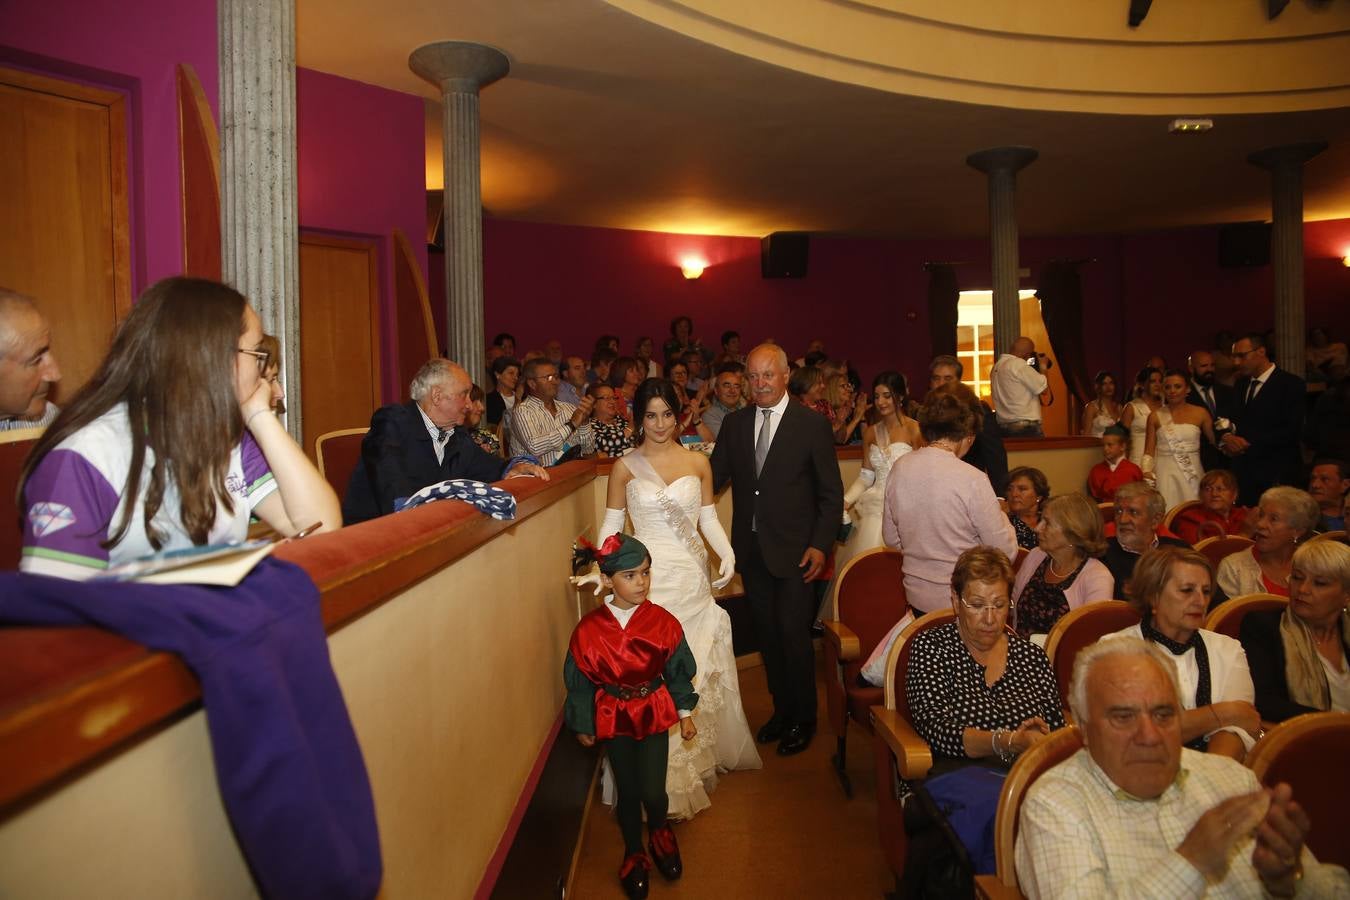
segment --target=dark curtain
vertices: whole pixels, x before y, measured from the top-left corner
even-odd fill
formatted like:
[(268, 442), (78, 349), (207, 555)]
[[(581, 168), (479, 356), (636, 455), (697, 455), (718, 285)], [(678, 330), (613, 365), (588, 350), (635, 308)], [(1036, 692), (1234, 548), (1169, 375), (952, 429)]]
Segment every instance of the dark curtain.
[(930, 264), (926, 266), (930, 276), (928, 291), (928, 316), (932, 356), (956, 354), (956, 332), (958, 320), (959, 291), (954, 269), (951, 265)]
[(1082, 292), (1077, 262), (1051, 262), (1042, 269), (1036, 293), (1041, 303), (1041, 313), (1050, 341), (1055, 361), (1059, 365), (1068, 388), (1076, 397), (1080, 407), (1095, 396), (1083, 349), (1084, 340)]

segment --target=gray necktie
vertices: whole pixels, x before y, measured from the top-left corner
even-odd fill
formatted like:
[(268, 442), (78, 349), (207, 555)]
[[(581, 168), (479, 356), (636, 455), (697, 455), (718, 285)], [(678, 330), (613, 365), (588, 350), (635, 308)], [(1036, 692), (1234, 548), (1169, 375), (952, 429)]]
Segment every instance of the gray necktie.
[(756, 476), (760, 474), (769, 449), (770, 437), (770, 419), (773, 409), (762, 409), (763, 419), (756, 439), (755, 452), (755, 466)]

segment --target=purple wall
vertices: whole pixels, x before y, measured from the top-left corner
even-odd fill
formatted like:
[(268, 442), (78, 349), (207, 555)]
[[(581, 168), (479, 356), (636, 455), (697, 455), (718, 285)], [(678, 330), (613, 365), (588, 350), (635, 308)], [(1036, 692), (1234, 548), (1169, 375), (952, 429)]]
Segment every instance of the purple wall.
[(393, 312), (395, 250), (392, 229), (401, 228), (409, 238), (424, 278), (427, 274), (423, 102), (421, 98), (302, 68), (297, 70), (298, 205), (300, 228), (376, 240), (380, 248), (382, 302), (382, 363), (385, 401), (399, 400), (407, 387), (398, 384), (395, 327)]
[(125, 91), (129, 94), (128, 157), (132, 167), (130, 198), (132, 225), (133, 290), (137, 293), (154, 280), (182, 272), (182, 237), (175, 64), (188, 63), (194, 67), (214, 112), (218, 115), (218, 65), (216, 3), (212, 0), (139, 0), (133, 3), (92, 3), (76, 0), (6, 3), (0, 26), (0, 60), (27, 69)]

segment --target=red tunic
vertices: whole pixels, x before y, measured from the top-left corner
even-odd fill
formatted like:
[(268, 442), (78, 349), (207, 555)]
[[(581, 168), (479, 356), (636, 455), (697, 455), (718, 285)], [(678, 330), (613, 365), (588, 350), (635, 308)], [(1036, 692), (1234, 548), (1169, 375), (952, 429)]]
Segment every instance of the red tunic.
[[(578, 670), (595, 684), (637, 688), (661, 676), (667, 663), (683, 639), (682, 627), (676, 618), (660, 606), (646, 600), (635, 610), (626, 627), (621, 627), (605, 604), (581, 618), (572, 636), (569, 651)], [(665, 731), (678, 722), (677, 709), (665, 684), (646, 696), (623, 700), (598, 687), (595, 692), (595, 737), (601, 741), (618, 735), (640, 739)]]

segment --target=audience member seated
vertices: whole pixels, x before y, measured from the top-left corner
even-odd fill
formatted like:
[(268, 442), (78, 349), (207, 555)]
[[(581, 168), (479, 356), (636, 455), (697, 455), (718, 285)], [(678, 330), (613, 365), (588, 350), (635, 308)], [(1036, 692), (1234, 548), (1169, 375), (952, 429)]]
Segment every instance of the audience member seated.
[(834, 428), (833, 412), (824, 398), (825, 390), (825, 381), (821, 370), (812, 364), (792, 371), (789, 377), (788, 392), (794, 401), (823, 415)]
[(1350, 613), (1350, 547), (1333, 541), (1318, 541), (1301, 546), (1293, 557), (1290, 604), (1283, 610), (1251, 612), (1242, 619), (1239, 636), (1247, 654), (1255, 687), (1255, 703), (1264, 721), (1279, 722), (1300, 714), (1318, 711), (1350, 711)]
[(1106, 428), (1101, 438), (1104, 459), (1090, 470), (1088, 480), (1089, 493), (1100, 503), (1113, 502), (1117, 489), (1126, 484), (1143, 480), (1143, 474), (1140, 468), (1126, 458), (1128, 433), (1121, 425), (1111, 425)]
[(643, 372), (643, 378), (662, 377), (662, 365), (653, 358), (654, 352), (654, 340), (648, 336), (643, 336), (638, 338), (635, 345), (634, 358), (638, 361)]
[(1123, 408), (1116, 400), (1117, 381), (1114, 374), (1107, 371), (1099, 371), (1094, 378), (1096, 396), (1085, 404), (1082, 415), (1082, 433), (1088, 436), (1101, 437), (1106, 429), (1116, 424), (1120, 418)]
[(1222, 755), (1201, 753), (1182, 746), (1182, 709), (1176, 667), (1163, 649), (1132, 637), (1101, 641), (1081, 652), (1076, 661), (1069, 700), (1086, 746), (1033, 782), (1021, 807), (1016, 848), (1016, 875), (1020, 889), (1031, 900), (1078, 897), (1127, 897), (1150, 898), (1347, 896), (1350, 879), (1340, 867), (1319, 864), (1304, 844), (1311, 825), (1286, 784), (1263, 790), (1252, 771)]
[(835, 424), (835, 443), (841, 445), (861, 443), (861, 429), (869, 407), (865, 397), (858, 397), (846, 373), (838, 372), (828, 377), (826, 384), (825, 396), (832, 412), (832, 419)]
[(1133, 576), (1134, 595), (1129, 602), (1141, 613), (1142, 622), (1107, 637), (1128, 636), (1152, 642), (1170, 653), (1177, 670), (1183, 712), (1181, 716), (1181, 738), (1190, 749), (1220, 753), (1242, 762), (1261, 730), (1247, 658), (1241, 644), (1233, 638), (1203, 629), (1214, 581), (1213, 568), (1208, 559), (1191, 548), (1163, 547), (1144, 552)]
[(1174, 534), (1188, 543), (1194, 545), (1207, 538), (1245, 534), (1248, 529), (1248, 509), (1236, 505), (1238, 487), (1236, 478), (1228, 469), (1216, 469), (1205, 473), (1200, 482), (1199, 491), (1199, 505), (1186, 508), (1173, 517), (1170, 527)]
[[(467, 371), (447, 359), (435, 358), (422, 365), (410, 385), (411, 402), (384, 406), (373, 414), (369, 429), (362, 442), (361, 460), (354, 470), (343, 500), (343, 516), (350, 525), (394, 512), (397, 501), (411, 496), (421, 489), (448, 479), (465, 478), (486, 482), (521, 476), (549, 477), (545, 471), (525, 456), (508, 461), (481, 448), (466, 423), (472, 388)], [(540, 360), (531, 364), (554, 369), (550, 363)]]
[(502, 355), (492, 362), (492, 372), (494, 379), (494, 390), (487, 395), (485, 406), (487, 422), (491, 426), (501, 426), (517, 403), (519, 380), (521, 365), (513, 355)]
[(616, 388), (615, 400), (617, 413), (632, 426), (634, 422), (633, 402), (636, 395), (637, 388), (646, 378), (642, 365), (634, 357), (618, 357), (612, 368), (609, 383)]
[(741, 351), (741, 337), (738, 331), (726, 331), (721, 336), (721, 350), (714, 358), (712, 362), (714, 369), (718, 369), (722, 366), (730, 363), (744, 366), (746, 357)]
[[(934, 762), (924, 786), (935, 799), (945, 791), (943, 781), (960, 778), (955, 771), (972, 764), (1003, 770), (1050, 731), (1064, 726), (1062, 702), (1044, 650), (1006, 630), (1013, 573), (1009, 558), (999, 549), (980, 546), (963, 552), (952, 570), (949, 601), (957, 619), (915, 634), (904, 685), (915, 731), (931, 746)], [(968, 831), (978, 836), (992, 829), (1001, 779), (977, 778), (964, 784), (965, 815), (980, 814)], [(979, 841), (964, 837), (976, 874), (994, 872), (992, 839)], [(921, 853), (910, 856), (917, 868), (924, 864)], [(915, 840), (913, 847), (920, 850), (926, 842)]]
[(285, 414), (285, 396), (280, 369), (282, 357), (282, 352), (280, 341), (273, 335), (264, 334), (263, 338), (259, 346), (259, 351), (268, 354), (268, 361), (263, 373), (263, 379), (268, 383), (270, 392), (270, 401), (273, 412), (279, 416)]
[(613, 366), (618, 358), (618, 353), (606, 344), (596, 347), (592, 354), (589, 370), (587, 372), (587, 383), (599, 382), (610, 383)]
[[(980, 429), (969, 451), (962, 457), (963, 461), (985, 472), (995, 493), (1001, 495), (1006, 484), (1008, 471), (1007, 455), (994, 413), (987, 403), (976, 398), (978, 418), (980, 422)], [(929, 390), (935, 390), (947, 384), (960, 383), (963, 375), (963, 365), (955, 356), (939, 355), (932, 360), (929, 369), (930, 375)]]
[(41, 427), (50, 424), (58, 413), (58, 408), (47, 399), (52, 386), (60, 381), (61, 375), (55, 356), (51, 351), (49, 326), (32, 299), (24, 295), (0, 288), (0, 431)]
[(600, 453), (610, 457), (618, 457), (634, 446), (633, 429), (627, 420), (618, 412), (620, 400), (618, 390), (605, 383), (596, 382), (587, 387), (587, 395), (593, 403), (591, 427), (595, 436), (595, 449)]
[(884, 543), (903, 552), (904, 585), (910, 606), (921, 614), (945, 607), (950, 601), (951, 570), (961, 553), (978, 545), (990, 545), (1012, 557), (1018, 550), (1012, 525), (1002, 511), (986, 476), (961, 461), (981, 426), (973, 393), (967, 385), (957, 382), (930, 392), (918, 416), (919, 426), (926, 445), (896, 459), (886, 482), (882, 531)]
[(1118, 423), (1127, 430), (1129, 437), (1129, 460), (1137, 466), (1141, 466), (1145, 450), (1147, 427), (1147, 423), (1151, 414), (1162, 407), (1162, 394), (1163, 376), (1161, 368), (1145, 367), (1136, 376), (1133, 399), (1124, 406)]
[(560, 340), (556, 338), (552, 338), (545, 342), (543, 352), (543, 356), (562, 371), (564, 359), (562, 344)]
[(510, 448), (514, 456), (536, 458), (541, 466), (555, 465), (570, 447), (578, 447), (583, 455), (592, 454), (595, 448), (590, 416), (594, 401), (588, 395), (577, 407), (557, 400), (558, 376), (556, 367), (541, 358), (526, 363), (523, 372), (526, 385), (526, 395), (513, 412), (510, 425)]
[(1328, 372), (1335, 367), (1344, 367), (1348, 364), (1346, 344), (1338, 341), (1332, 342), (1325, 329), (1315, 327), (1310, 329), (1308, 344), (1306, 348), (1307, 380), (1311, 383), (1328, 381)]
[(498, 457), (502, 456), (502, 445), (496, 433), (485, 428), (484, 416), (485, 412), (485, 395), (482, 388), (475, 384), (471, 386), (469, 406), (466, 408), (464, 424), (475, 444), (484, 451)]
[(688, 388), (688, 366), (681, 361), (667, 366), (667, 379), (675, 389), (676, 397), (681, 405), (679, 416), (680, 434), (682, 442), (693, 441), (713, 441), (714, 437), (712, 433), (702, 421), (702, 416), (709, 405), (708, 396), (711, 383), (706, 383), (697, 391), (691, 394)]
[(827, 358), (824, 339), (818, 338), (812, 338), (808, 343), (802, 356), (793, 361), (793, 365), (798, 368), (819, 364)]
[(559, 366), (560, 379), (558, 396), (559, 400), (579, 406), (581, 397), (585, 393), (587, 385), (587, 368), (586, 361), (580, 356), (567, 356)]
[(1007, 504), (1007, 514), (1017, 536), (1018, 547), (1031, 550), (1037, 546), (1037, 527), (1040, 521), (1042, 504), (1048, 499), (1050, 492), (1047, 478), (1039, 469), (1022, 466), (1009, 472), (1005, 497)]
[(1319, 520), (1314, 530), (1319, 532), (1346, 530), (1344, 511), (1347, 497), (1350, 492), (1350, 462), (1325, 458), (1315, 460), (1311, 468), (1308, 492), (1318, 505), (1320, 514)]
[(745, 406), (744, 387), (744, 365), (737, 362), (727, 362), (718, 367), (713, 383), (713, 399), (702, 415), (702, 422), (712, 436), (713, 441), (717, 439), (723, 421), (728, 414)]
[(694, 349), (682, 354), (681, 359), (685, 366), (688, 374), (687, 390), (697, 392), (702, 389), (706, 380), (706, 371), (705, 360), (702, 354)]
[(1162, 495), (1142, 481), (1121, 486), (1116, 492), (1114, 513), (1115, 535), (1109, 537), (1103, 561), (1111, 573), (1114, 580), (1113, 597), (1127, 600), (1130, 596), (1129, 582), (1140, 554), (1151, 547), (1166, 545), (1188, 547), (1184, 541), (1158, 532), (1166, 512)]
[(672, 320), (670, 327), (671, 338), (663, 344), (663, 355), (666, 366), (681, 360), (684, 354), (691, 350), (697, 351), (703, 355), (706, 361), (711, 361), (712, 355), (702, 344), (698, 338), (693, 336), (693, 326), (692, 319), (687, 316), (679, 316)]
[(260, 319), (241, 294), (221, 284), (199, 279), (170, 277), (151, 286), (131, 308), (100, 367), (37, 441), (21, 473), (24, 546), (20, 569), (83, 581), (112, 566), (154, 553), (245, 539), (251, 513), (285, 536), (317, 523), (323, 531), (341, 527), (339, 503), (331, 488), (271, 411), (271, 386), (261, 377), (268, 363)]
[(1252, 593), (1269, 593), (1287, 597), (1292, 558), (1298, 543), (1311, 535), (1318, 518), (1317, 504), (1306, 492), (1290, 487), (1279, 486), (1267, 490), (1260, 497), (1251, 534), (1255, 545), (1225, 557), (1218, 565), (1216, 602)]
[(515, 338), (512, 334), (503, 332), (494, 336), (492, 345), (497, 348), (502, 356), (516, 357), (517, 354)]
[(1043, 647), (1050, 628), (1068, 612), (1090, 602), (1113, 599), (1114, 582), (1111, 573), (1099, 559), (1107, 547), (1100, 510), (1082, 494), (1063, 494), (1051, 498), (1045, 503), (1037, 529), (1039, 545), (1028, 553), (1018, 572), (1013, 591), (1016, 632)]

